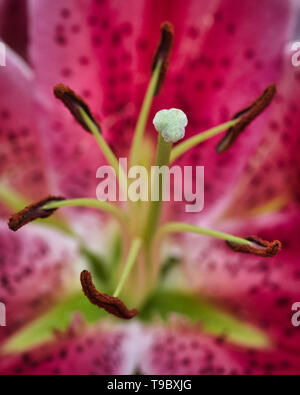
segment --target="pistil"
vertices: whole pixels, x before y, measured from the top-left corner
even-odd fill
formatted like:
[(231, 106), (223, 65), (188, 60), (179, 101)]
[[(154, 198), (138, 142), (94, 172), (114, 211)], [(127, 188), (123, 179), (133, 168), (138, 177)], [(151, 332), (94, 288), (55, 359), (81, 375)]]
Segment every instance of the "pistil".
[[(181, 110), (175, 109), (171, 109), (169, 110), (162, 110), (157, 113), (153, 121), (155, 127), (159, 134), (156, 158), (156, 166), (160, 168), (164, 166), (169, 166), (173, 143), (184, 137), (185, 132), (185, 128), (187, 124), (187, 117)], [(160, 217), (163, 193), (163, 178), (162, 174), (158, 174), (159, 180), (152, 180), (155, 186), (159, 188), (159, 191), (154, 191), (154, 195), (158, 196), (158, 200), (150, 202), (149, 210), (144, 233), (145, 246), (149, 247), (157, 227)]]
[[(158, 200), (150, 202), (149, 210), (144, 233), (144, 239), (147, 246), (150, 244), (156, 229), (160, 216), (162, 203), (163, 189), (163, 183), (162, 174), (158, 175), (159, 179), (155, 184), (158, 188), (158, 191), (155, 191), (155, 196), (158, 196)], [(168, 166), (170, 162), (170, 157), (173, 143), (169, 142), (165, 142), (162, 136), (160, 134), (158, 138), (158, 143), (156, 159), (156, 167)]]

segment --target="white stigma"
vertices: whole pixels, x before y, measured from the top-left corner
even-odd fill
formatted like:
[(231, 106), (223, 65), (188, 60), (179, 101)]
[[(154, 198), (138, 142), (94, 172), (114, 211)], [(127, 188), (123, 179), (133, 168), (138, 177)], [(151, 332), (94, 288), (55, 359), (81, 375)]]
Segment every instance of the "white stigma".
[(170, 142), (174, 143), (178, 141), (184, 137), (185, 133), (185, 127), (187, 126), (188, 122), (186, 114), (182, 110), (173, 108), (168, 110), (162, 110), (157, 112), (153, 120), (154, 125), (156, 130), (160, 133), (166, 142)]

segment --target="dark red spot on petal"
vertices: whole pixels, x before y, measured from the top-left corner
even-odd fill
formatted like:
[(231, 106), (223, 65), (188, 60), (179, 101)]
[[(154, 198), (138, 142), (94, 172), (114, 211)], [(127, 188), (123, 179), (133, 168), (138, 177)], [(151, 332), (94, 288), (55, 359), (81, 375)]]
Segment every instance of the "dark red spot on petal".
[(64, 7), (61, 11), (61, 16), (66, 19), (70, 17), (71, 13), (69, 9), (65, 8)]

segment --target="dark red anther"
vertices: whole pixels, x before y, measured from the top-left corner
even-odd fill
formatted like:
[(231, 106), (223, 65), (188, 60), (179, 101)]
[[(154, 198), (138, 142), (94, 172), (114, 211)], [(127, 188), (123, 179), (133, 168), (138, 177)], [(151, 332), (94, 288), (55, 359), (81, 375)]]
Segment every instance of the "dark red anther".
[(276, 255), (280, 251), (282, 246), (280, 241), (276, 240), (271, 242), (261, 239), (256, 236), (251, 236), (246, 238), (246, 240), (251, 241), (253, 245), (247, 245), (226, 241), (227, 245), (233, 250), (237, 252), (248, 253), (264, 257), (272, 257)]
[(251, 105), (235, 114), (233, 119), (240, 119), (235, 125), (228, 129), (226, 134), (222, 140), (219, 143), (216, 148), (217, 153), (223, 153), (229, 149), (232, 146), (239, 136), (249, 124), (267, 108), (273, 99), (276, 93), (276, 85), (271, 83), (265, 90)]
[(138, 314), (138, 310), (136, 309), (129, 310), (125, 304), (118, 298), (102, 293), (98, 291), (93, 283), (91, 273), (85, 270), (81, 274), (80, 281), (81, 279), (82, 288), (85, 295), (89, 300), (93, 304), (105, 310), (109, 313), (123, 319), (132, 319)]
[(56, 197), (50, 196), (36, 203), (29, 205), (19, 212), (18, 212), (10, 217), (8, 225), (11, 230), (16, 231), (25, 225), (37, 219), (46, 218), (52, 215), (56, 210), (56, 208), (52, 209), (46, 209), (42, 208), (47, 204), (65, 200), (65, 198), (61, 197)]
[(54, 87), (54, 95), (64, 103), (64, 104), (69, 110), (78, 122), (86, 131), (90, 132), (90, 130), (79, 110), (80, 107), (87, 115), (95, 125), (101, 134), (101, 127), (95, 119), (92, 114), (89, 107), (82, 98), (67, 86), (63, 84), (59, 84)]
[(173, 45), (174, 29), (172, 24), (168, 22), (164, 22), (161, 27), (161, 37), (160, 42), (155, 54), (152, 66), (152, 71), (154, 71), (159, 61), (163, 62), (162, 63), (161, 69), (156, 89), (155, 94), (156, 95), (160, 93), (167, 71), (168, 70), (172, 47)]

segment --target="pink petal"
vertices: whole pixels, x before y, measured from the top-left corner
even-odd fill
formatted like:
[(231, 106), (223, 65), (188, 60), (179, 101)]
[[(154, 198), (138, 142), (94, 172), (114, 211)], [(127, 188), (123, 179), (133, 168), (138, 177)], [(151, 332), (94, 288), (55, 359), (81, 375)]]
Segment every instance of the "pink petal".
[[(132, 117), (141, 104), (140, 87), (144, 93), (149, 78), (154, 52), (159, 40), (161, 23), (167, 19), (174, 23), (180, 38), (181, 32), (185, 29), (191, 33), (191, 27), (186, 27), (182, 20), (188, 18), (192, 24), (201, 24), (206, 16), (211, 14), (215, 7), (217, 1), (211, 1), (207, 5), (194, 1), (184, 4), (180, 0), (166, 1), (162, 4), (159, 0), (149, 1), (129, 0), (126, 4), (121, 0), (105, 1), (87, 0), (83, 9), (79, 0), (74, 1), (71, 8), (68, 1), (64, 0), (58, 3), (47, 0), (42, 3), (36, 0), (31, 0), (31, 12), (32, 60), (37, 73), (38, 80), (47, 95), (58, 81), (62, 79), (81, 94), (89, 92), (88, 98), (93, 110), (98, 113), (101, 107), (101, 115), (123, 119), (120, 125), (112, 131), (117, 139), (116, 143), (125, 144), (128, 148), (127, 130), (136, 119)], [(44, 18), (48, 19), (47, 24), (41, 23)], [(135, 90), (138, 86), (138, 104)]]
[[(40, 2), (33, 0), (31, 4), (32, 36), (32, 61), (37, 73), (37, 82), (47, 100), (53, 85), (62, 79), (80, 93), (87, 95), (93, 111), (105, 118), (103, 124), (108, 131), (107, 136), (119, 153), (127, 152), (131, 134), (146, 84), (152, 56), (159, 37), (159, 24), (167, 19), (174, 23), (177, 34), (175, 48), (164, 92), (158, 100), (154, 110), (172, 106), (180, 107), (187, 112), (190, 121), (189, 131), (190, 135), (227, 119), (238, 110), (247, 105), (264, 89), (267, 83), (278, 80), (283, 48), (289, 37), (289, 2), (265, 0), (258, 7), (249, 0), (242, 2), (235, 0), (223, 1), (216, 12), (217, 2), (191, 2), (187, 5), (177, 1), (167, 2), (163, 8), (159, 2), (132, 0), (123, 7), (121, 1), (89, 1), (83, 10), (77, 0), (70, 9), (67, 2)], [(42, 130), (51, 130), (52, 141), (47, 141), (51, 160), (58, 177), (59, 189), (65, 190), (69, 196), (94, 193), (96, 185), (95, 170), (102, 160), (98, 161), (97, 150), (90, 135), (84, 135), (60, 106), (53, 101), (49, 107), (53, 115), (42, 120)], [(248, 138), (241, 137), (236, 146), (221, 157), (214, 153), (216, 139), (191, 152), (182, 162), (202, 164), (206, 166), (206, 205), (216, 201), (220, 194), (229, 193), (241, 174), (247, 160), (260, 139), (263, 122), (263, 116), (247, 133)], [(275, 25), (279, 40), (273, 41), (273, 26)], [(48, 24), (41, 23), (46, 17)], [(211, 161), (213, 154), (217, 160)]]
[[(73, 1), (71, 9), (68, 1), (55, 2), (49, 1), (44, 2), (30, 1), (32, 47), (30, 52), (33, 66), (35, 70), (36, 93), (39, 103), (45, 108), (47, 113), (37, 117), (40, 127), (44, 134), (45, 144), (49, 161), (49, 167), (54, 172), (55, 190), (67, 197), (78, 197), (87, 196), (94, 197), (97, 185), (96, 170), (103, 162), (103, 158), (93, 137), (77, 125), (67, 110), (53, 95), (53, 86), (60, 82), (70, 85), (75, 91), (84, 97), (91, 106), (93, 113), (99, 118), (100, 104), (104, 98), (99, 78), (100, 69), (92, 45), (89, 25), (87, 21), (90, 11), (90, 0), (84, 8), (81, 1)], [(40, 23), (45, 19), (48, 23)]]
[(281, 240), (283, 247), (282, 251), (272, 258), (262, 258), (252, 255), (234, 252), (222, 241), (203, 237), (201, 240), (190, 235), (184, 250), (188, 252), (185, 258), (190, 281), (202, 294), (211, 298), (228, 307), (241, 317), (249, 319), (268, 331), (275, 340), (286, 347), (293, 347), (299, 350), (300, 331), (292, 325), (291, 319), (293, 314), (292, 309), (293, 304), (300, 301), (300, 295), (299, 278), (300, 274), (299, 237), (298, 227), (300, 215), (294, 212), (288, 215), (281, 214), (248, 220), (222, 227), (234, 234), (245, 236), (256, 235), (268, 241)]
[(79, 328), (75, 331), (70, 330), (68, 334), (57, 336), (57, 340), (20, 355), (4, 356), (0, 362), (0, 374), (19, 375), (55, 375), (60, 374), (73, 375), (132, 374), (137, 368), (143, 374), (198, 374), (202, 375), (215, 374), (299, 374), (299, 359), (285, 351), (272, 349), (262, 351), (244, 348), (228, 343), (223, 339), (202, 334), (199, 328), (177, 325), (170, 328), (154, 327), (145, 328), (119, 327), (99, 326), (95, 328), (87, 328), (83, 331)]
[[(159, 38), (161, 22), (168, 18), (178, 26), (178, 31), (182, 31), (182, 10), (195, 20), (196, 10), (201, 22), (201, 13), (213, 8), (212, 1), (207, 7), (193, 1), (188, 11), (179, 0), (167, 2), (163, 8), (159, 2), (131, 0), (125, 4), (121, 1), (87, 1), (83, 9), (80, 1), (72, 1), (72, 6), (65, 0), (58, 3), (48, 0), (44, 2), (32, 0), (30, 4), (32, 46), (31, 51), (31, 59), (36, 72), (36, 81), (51, 114), (41, 118), (41, 128), (45, 132), (49, 156), (58, 180), (58, 188), (69, 196), (94, 195), (96, 187), (95, 173), (97, 168), (103, 161), (93, 139), (75, 124), (64, 108), (51, 97), (53, 86), (61, 81), (69, 85), (86, 99), (91, 106), (92, 111), (99, 117), (104, 130), (105, 137), (114, 144), (114, 149), (123, 154), (127, 153), (137, 116), (150, 74), (152, 59)], [(51, 140), (47, 139), (51, 132)]]
[(74, 277), (77, 249), (73, 241), (66, 237), (40, 226), (28, 226), (16, 233), (9, 230), (7, 224), (2, 222), (0, 226), (0, 301), (6, 305), (7, 327), (0, 327), (0, 343), (6, 337), (18, 329), (46, 309), (67, 290)]
[(244, 175), (241, 181), (237, 186), (236, 195), (226, 215), (233, 216), (241, 215), (246, 212), (250, 212), (277, 198), (282, 198), (282, 204), (286, 204), (292, 201), (295, 196), (299, 201), (299, 146), (300, 142), (299, 138), (300, 118), (298, 115), (298, 104), (300, 99), (299, 88), (300, 74), (298, 69), (292, 65), (292, 52), (288, 52), (286, 59), (286, 63), (283, 77), (278, 88), (278, 95), (268, 115), (264, 130), (266, 131), (263, 140), (258, 148), (256, 153), (249, 162)]
[[(56, 189), (69, 197), (95, 196), (97, 181), (95, 176), (97, 168), (104, 162), (93, 137), (76, 124), (67, 111), (52, 95), (53, 86), (60, 82), (70, 85), (77, 92), (85, 98), (91, 107), (92, 111), (102, 123), (104, 112), (100, 110), (109, 104), (107, 88), (112, 92), (112, 84), (107, 82), (108, 62), (113, 56), (109, 53), (105, 54), (106, 49), (98, 49), (98, 40), (103, 41), (103, 34), (106, 34), (106, 23), (111, 24), (109, 37), (111, 41), (115, 34), (113, 23), (118, 26), (124, 22), (124, 15), (116, 16), (116, 4), (97, 5), (97, 11), (93, 9), (94, 1), (88, 0), (83, 8), (81, 2), (77, 0), (72, 3), (72, 8), (67, 0), (59, 2), (47, 1), (43, 3), (33, 0), (30, 4), (32, 46), (31, 51), (32, 62), (36, 73), (36, 80), (39, 91), (48, 107), (49, 114), (40, 120), (41, 129), (45, 131), (49, 160), (55, 173)], [(119, 100), (126, 94), (126, 105), (132, 100), (126, 93), (130, 94), (130, 83), (122, 84), (118, 81), (117, 86), (122, 88), (122, 96), (120, 91), (116, 92)], [(104, 135), (108, 127), (104, 125)], [(128, 72), (125, 65), (123, 73)], [(122, 53), (129, 50), (124, 47)], [(40, 23), (45, 19), (48, 23)], [(125, 7), (128, 15), (129, 8)], [(51, 140), (47, 139), (51, 133)]]
[[(94, 112), (99, 115), (102, 105), (109, 105), (108, 93), (114, 93), (114, 89), (120, 89), (115, 92), (120, 96), (121, 86), (123, 92), (131, 94), (131, 84), (120, 81), (116, 84), (118, 88), (112, 83), (108, 81), (110, 74), (119, 77), (121, 70), (113, 68), (111, 56), (119, 56), (128, 50), (133, 55), (131, 32), (136, 35), (132, 25), (127, 26), (129, 17), (135, 23), (141, 8), (142, 2), (134, 0), (125, 7), (120, 7), (121, 2), (99, 2), (91, 0), (86, 1), (84, 8), (81, 1), (75, 0), (71, 5), (67, 0), (63, 0), (58, 3), (47, 0), (42, 3), (37, 0), (31, 0), (30, 7), (32, 24), (31, 29), (32, 40), (31, 57), (36, 73), (37, 81), (43, 92), (48, 98), (51, 94), (53, 86), (62, 81), (69, 85), (77, 92), (87, 98)], [(132, 67), (125, 62), (123, 72), (133, 71)], [(41, 22), (45, 17), (47, 24)], [(126, 104), (132, 100), (128, 99)], [(118, 33), (121, 37), (116, 37)]]
[(35, 349), (21, 355), (5, 357), (0, 362), (0, 374), (17, 375), (91, 375), (122, 374), (133, 374), (134, 371), (136, 355), (132, 351), (132, 344), (134, 340), (129, 332), (123, 328), (99, 327), (87, 328), (78, 333), (71, 333), (61, 337), (51, 343)]
[(35, 116), (36, 112), (30, 92), (32, 87), (32, 74), (30, 70), (19, 57), (7, 49), (7, 67), (0, 67), (0, 84), (1, 88), (0, 109), (0, 117), (1, 121), (0, 134), (0, 172), (1, 182), (5, 181), (27, 197), (35, 200), (47, 193), (47, 186), (45, 170), (45, 166), (39, 133), (37, 128)]
[(300, 364), (300, 359), (293, 356), (282, 350), (252, 350), (236, 346), (221, 339), (217, 339), (201, 333), (198, 328), (193, 328), (185, 326), (181, 328), (155, 328), (150, 335), (151, 340), (149, 341), (148, 346), (140, 356), (140, 368), (143, 374), (186, 375), (186, 374), (197, 375), (227, 375), (248, 374), (258, 375), (281, 374), (299, 374)]
[[(171, 64), (169, 78), (159, 103), (163, 102), (165, 107), (178, 107), (185, 111), (189, 119), (189, 125), (187, 129), (187, 137), (230, 119), (238, 111), (250, 104), (265, 88), (270, 83), (279, 81), (281, 73), (284, 48), (289, 39), (291, 10), (289, 2), (263, 0), (258, 5), (252, 1), (225, 0), (221, 2), (219, 8), (214, 17), (214, 23), (204, 36), (194, 36), (194, 50), (190, 49), (190, 56), (180, 57), (180, 48), (175, 58), (181, 60), (176, 64)], [(192, 163), (205, 166), (205, 204), (207, 209), (221, 197), (231, 193), (254, 149), (261, 142), (266, 126), (267, 112), (259, 117), (240, 137), (232, 148), (222, 155), (215, 154), (215, 147), (220, 137), (214, 138), (191, 151), (180, 163), (188, 165)], [(185, 51), (186, 39), (179, 38), (182, 42), (181, 51)], [(277, 40), (272, 40), (275, 25)]]

